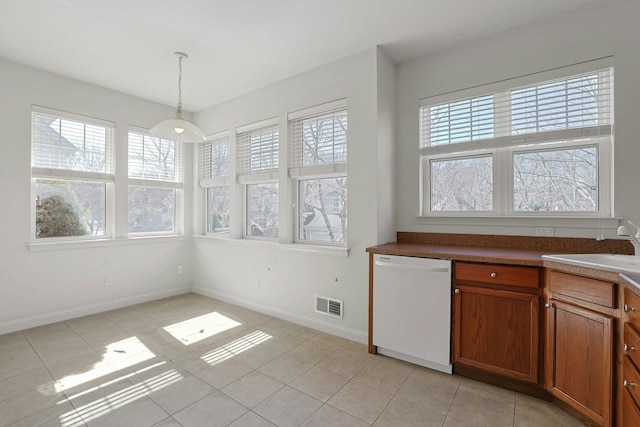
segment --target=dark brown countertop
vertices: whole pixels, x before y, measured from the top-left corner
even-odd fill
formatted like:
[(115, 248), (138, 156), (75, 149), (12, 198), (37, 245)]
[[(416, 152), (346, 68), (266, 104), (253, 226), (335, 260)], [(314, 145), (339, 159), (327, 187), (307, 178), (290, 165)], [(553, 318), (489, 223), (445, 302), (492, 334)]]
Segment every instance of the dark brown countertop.
[(542, 255), (547, 254), (576, 253), (633, 253), (633, 248), (629, 241), (612, 239), (603, 241), (596, 241), (595, 239), (521, 236), (487, 235), (398, 232), (397, 237), (398, 241), (370, 247), (366, 249), (368, 253), (429, 258), (448, 259), (458, 261), (535, 266), (548, 266), (552, 268), (571, 270), (580, 270), (580, 272), (600, 275), (609, 279), (618, 273), (601, 272), (597, 270), (576, 268), (565, 264), (543, 261)]
[(542, 255), (550, 252), (548, 251), (526, 250), (518, 249), (482, 248), (469, 246), (404, 243), (394, 242), (367, 248), (367, 252), (378, 254), (431, 258), (449, 259), (457, 261), (467, 261), (487, 263), (498, 263), (519, 265), (542, 266), (543, 264)]

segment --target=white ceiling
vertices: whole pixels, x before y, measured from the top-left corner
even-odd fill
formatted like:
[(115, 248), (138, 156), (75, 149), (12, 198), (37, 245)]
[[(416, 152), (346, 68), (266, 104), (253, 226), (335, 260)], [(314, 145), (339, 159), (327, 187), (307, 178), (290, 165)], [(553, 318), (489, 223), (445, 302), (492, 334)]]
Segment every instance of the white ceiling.
[(0, 0), (0, 57), (172, 106), (177, 102), (177, 60), (172, 53), (180, 50), (189, 54), (189, 59), (183, 61), (183, 102), (185, 110), (197, 111), (327, 63), (378, 45), (397, 63), (498, 31), (544, 19), (573, 9), (616, 0)]

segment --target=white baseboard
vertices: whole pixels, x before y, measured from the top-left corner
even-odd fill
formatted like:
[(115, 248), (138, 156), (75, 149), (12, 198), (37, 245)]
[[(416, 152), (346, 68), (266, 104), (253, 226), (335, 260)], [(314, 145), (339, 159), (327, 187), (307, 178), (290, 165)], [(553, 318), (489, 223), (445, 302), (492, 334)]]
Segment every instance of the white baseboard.
[(244, 300), (240, 298), (216, 291), (200, 287), (194, 286), (192, 292), (213, 298), (258, 312), (269, 315), (327, 333), (361, 343), (367, 344), (368, 340), (367, 332), (338, 325), (313, 318), (296, 314), (276, 308)]
[(155, 292), (93, 304), (88, 305), (81, 307), (64, 310), (13, 320), (6, 322), (0, 323), (0, 335), (30, 328), (44, 325), (111, 310), (155, 300), (182, 294), (192, 292), (191, 286), (178, 288)]

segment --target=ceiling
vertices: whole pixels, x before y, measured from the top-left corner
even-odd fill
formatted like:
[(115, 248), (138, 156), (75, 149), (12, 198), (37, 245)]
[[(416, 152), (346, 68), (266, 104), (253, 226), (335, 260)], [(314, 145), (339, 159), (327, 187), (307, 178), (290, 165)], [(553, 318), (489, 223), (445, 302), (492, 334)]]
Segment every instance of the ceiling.
[(553, 16), (570, 10), (615, 0), (106, 0), (0, 0), (0, 57), (69, 77), (172, 106), (177, 103), (178, 63), (173, 51), (185, 51), (190, 57), (183, 62), (183, 103), (185, 110), (195, 112), (319, 66), (378, 45), (396, 62), (401, 62), (496, 32)]

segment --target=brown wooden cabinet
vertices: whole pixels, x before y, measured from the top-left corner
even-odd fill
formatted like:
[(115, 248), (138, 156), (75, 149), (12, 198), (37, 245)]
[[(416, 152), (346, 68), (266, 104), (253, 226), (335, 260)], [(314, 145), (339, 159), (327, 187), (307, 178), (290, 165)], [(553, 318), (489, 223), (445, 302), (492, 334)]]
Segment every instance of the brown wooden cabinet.
[(539, 316), (540, 310), (539, 281), (539, 269), (531, 267), (497, 265), (457, 262), (455, 266), (453, 364), (474, 368), (531, 383), (538, 383), (539, 361)]
[(624, 326), (623, 329), (623, 350), (624, 354), (622, 372), (622, 386), (624, 390), (622, 392), (622, 417), (624, 426), (636, 425), (640, 426), (640, 321), (640, 296), (628, 288), (624, 288), (623, 313)]
[(615, 306), (615, 284), (589, 278), (548, 270), (547, 276), (549, 295), (546, 323), (545, 386), (552, 395), (574, 409), (586, 420), (597, 425), (608, 426), (612, 425), (613, 371), (613, 351), (614, 329), (613, 310)]

